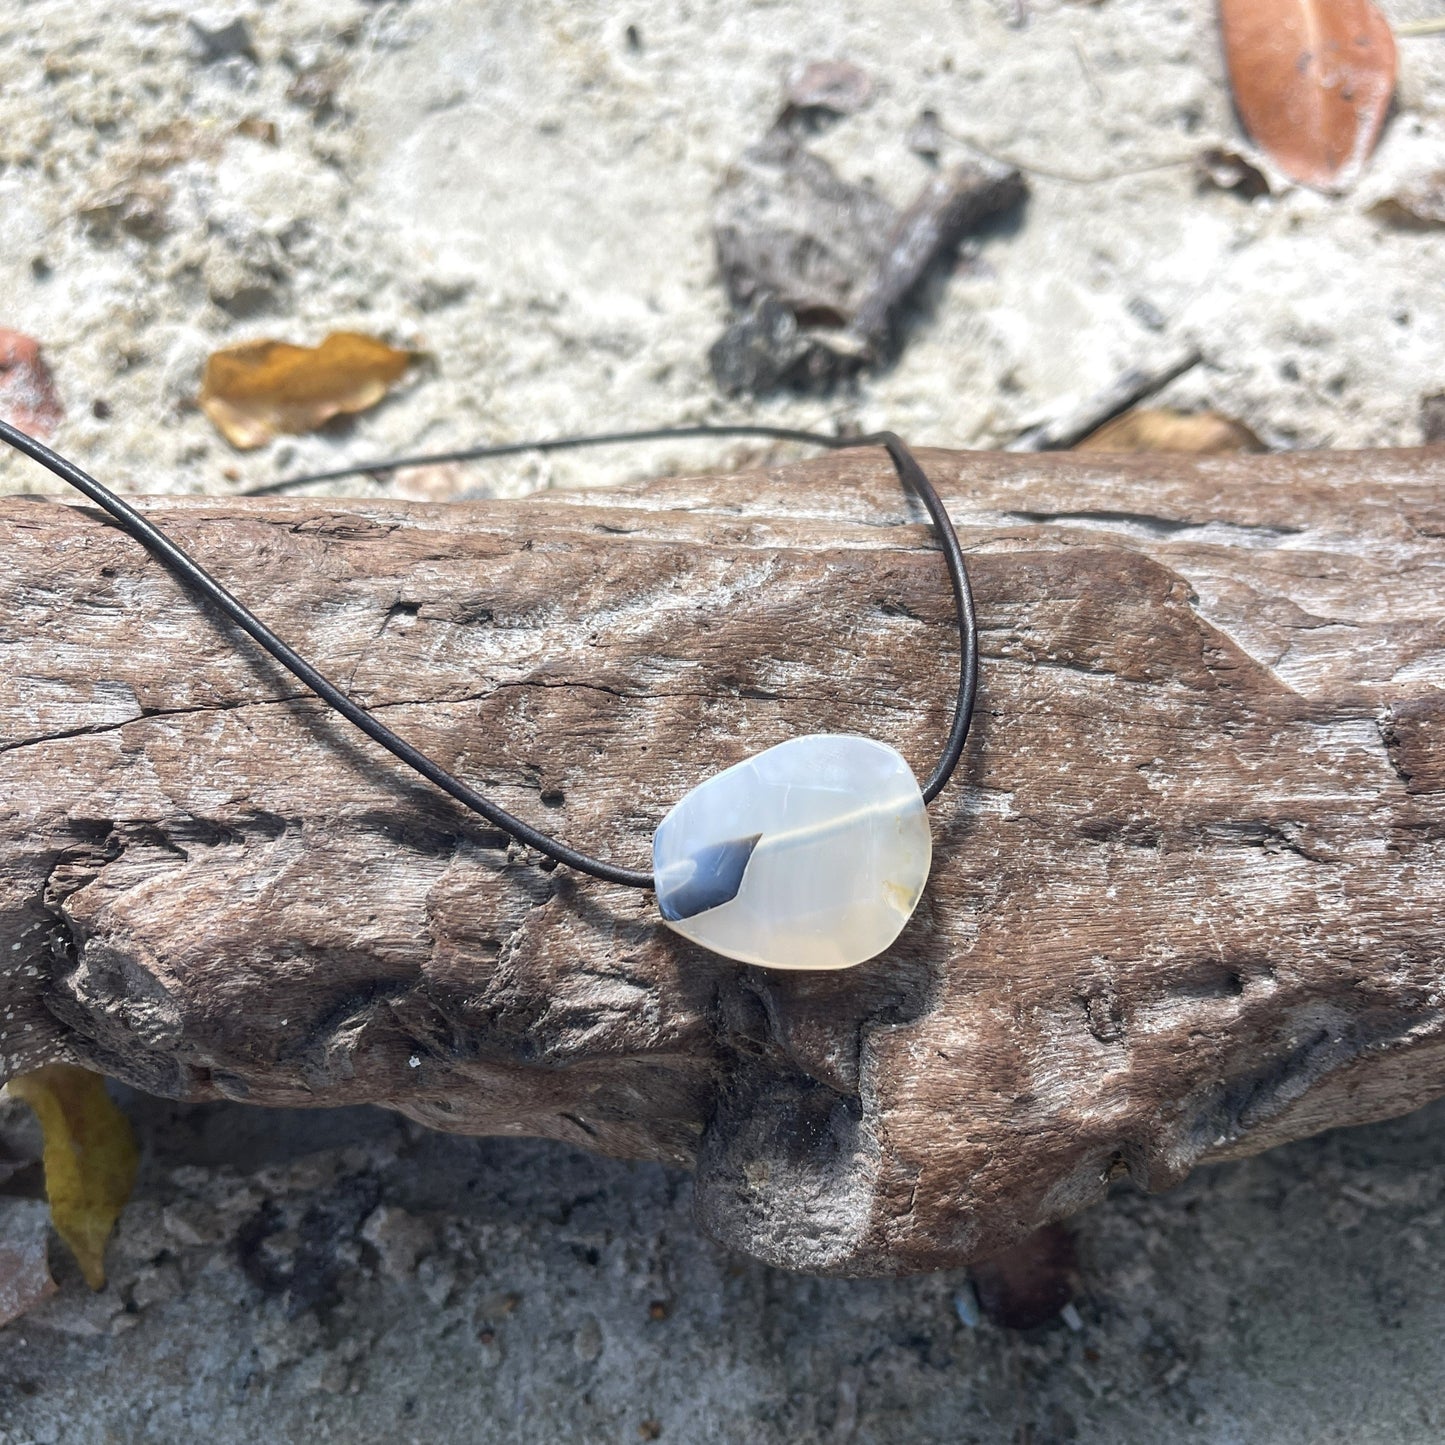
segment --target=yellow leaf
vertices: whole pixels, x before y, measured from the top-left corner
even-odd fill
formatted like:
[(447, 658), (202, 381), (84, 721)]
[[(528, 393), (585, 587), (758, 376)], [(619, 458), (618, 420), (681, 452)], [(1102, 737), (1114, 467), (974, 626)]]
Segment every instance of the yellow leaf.
[(1163, 408), (1136, 408), (1108, 421), (1077, 444), (1073, 450), (1115, 452), (1178, 452), (1204, 454), (1264, 451), (1264, 445), (1250, 429), (1237, 421), (1214, 412), (1187, 414)]
[(137, 1151), (129, 1122), (110, 1100), (101, 1076), (69, 1064), (52, 1064), (9, 1080), (7, 1091), (26, 1102), (37, 1115), (44, 1135), (43, 1168), (53, 1225), (75, 1257), (88, 1284), (97, 1291), (105, 1284), (104, 1249), (115, 1223), (133, 1188), (137, 1167)]
[(301, 433), (318, 428), (336, 414), (360, 412), (376, 404), (417, 358), (417, 353), (398, 350), (364, 334), (337, 331), (313, 348), (272, 340), (249, 342), (210, 355), (197, 402), (222, 435), (237, 449), (257, 448), (281, 433)]

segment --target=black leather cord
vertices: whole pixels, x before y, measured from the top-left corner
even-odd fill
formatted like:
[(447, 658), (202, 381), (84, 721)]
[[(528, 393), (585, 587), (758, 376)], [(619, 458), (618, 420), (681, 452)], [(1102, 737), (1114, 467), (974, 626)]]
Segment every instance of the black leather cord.
[[(654, 885), (651, 871), (627, 869), (585, 854), (517, 819), (431, 760), (352, 700), (275, 634), (215, 578), (128, 503), (78, 467), (27, 434), (0, 419), (0, 438), (90, 498), (188, 587), (213, 604), (326, 703), (411, 768), (500, 829), (553, 860), (607, 882), (648, 890)], [(292, 478), (252, 489), (243, 495), (273, 493), (309, 483), (426, 464), (635, 441), (711, 436), (754, 436), (796, 441), (836, 449), (878, 445), (886, 449), (902, 482), (920, 497), (939, 535), (954, 594), (960, 634), (960, 678), (953, 720), (941, 758), (922, 787), (924, 801), (932, 801), (948, 782), (963, 752), (976, 696), (978, 644), (976, 616), (960, 545), (943, 503), (907, 446), (891, 432), (850, 439), (767, 426), (726, 425), (668, 428), (482, 447), (356, 466)]]

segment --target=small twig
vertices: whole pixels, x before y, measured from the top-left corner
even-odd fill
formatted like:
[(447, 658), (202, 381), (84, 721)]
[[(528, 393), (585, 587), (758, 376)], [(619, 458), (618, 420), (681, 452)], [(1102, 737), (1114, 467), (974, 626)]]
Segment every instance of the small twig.
[(939, 124), (938, 129), (940, 133), (990, 160), (1026, 173), (1073, 184), (1095, 184), (1136, 175), (1191, 165), (1195, 163), (1196, 158), (1193, 154), (1088, 174), (1064, 171), (1025, 162), (992, 150), (973, 139)]
[(1202, 357), (1197, 350), (1192, 349), (1161, 368), (1148, 372), (1133, 367), (1116, 379), (1111, 385), (1076, 409), (1055, 420), (1027, 429), (1004, 449), (1015, 452), (1051, 451), (1067, 449), (1099, 427), (1153, 395), (1200, 363)]
[(1017, 169), (966, 161), (932, 178), (894, 225), (882, 257), (861, 298), (848, 332), (867, 351), (874, 354), (888, 350), (898, 311), (939, 257), (951, 251), (963, 236), (991, 216), (1019, 204), (1028, 190)]
[[(771, 437), (774, 445), (781, 441), (794, 441), (820, 434), (821, 425), (813, 431), (763, 426), (743, 421), (681, 425), (500, 443), (481, 443), (443, 452), (409, 455), (347, 464), (328, 470), (297, 475), (239, 489), (228, 495), (241, 497), (277, 495), (303, 486), (366, 475), (374, 480), (405, 469), (493, 459), (531, 453), (544, 454), (563, 450), (660, 440), (714, 440), (725, 437)], [(839, 419), (847, 414), (843, 407), (827, 413), (825, 419), (835, 424), (839, 438), (846, 434)]]
[(1445, 33), (1445, 16), (1414, 22), (1405, 22), (1394, 26), (1396, 36), (1407, 38), (1419, 37)]

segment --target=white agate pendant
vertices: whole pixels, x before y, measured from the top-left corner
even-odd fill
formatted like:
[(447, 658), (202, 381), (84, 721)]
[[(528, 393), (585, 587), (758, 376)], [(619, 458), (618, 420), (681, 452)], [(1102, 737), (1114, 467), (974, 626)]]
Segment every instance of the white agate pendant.
[(931, 864), (931, 835), (920, 787), (903, 756), (883, 743), (857, 736), (825, 734), (802, 737), (777, 745), (702, 782), (673, 807), (655, 831), (653, 849), (656, 896), (664, 920), (673, 930), (717, 953), (749, 963), (784, 969), (837, 969), (853, 966), (882, 952), (896, 939), (920, 898)]

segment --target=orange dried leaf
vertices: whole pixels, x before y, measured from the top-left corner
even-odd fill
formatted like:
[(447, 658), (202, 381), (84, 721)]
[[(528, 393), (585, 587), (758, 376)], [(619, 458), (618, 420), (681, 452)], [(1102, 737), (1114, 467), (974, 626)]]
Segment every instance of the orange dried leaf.
[(272, 340), (247, 343), (214, 353), (208, 360), (198, 402), (204, 412), (232, 445), (242, 450), (261, 446), (281, 433), (299, 433), (314, 430), (338, 414), (359, 412), (375, 405), (416, 359), (416, 353), (395, 349), (365, 334), (337, 331), (313, 349)]
[(55, 390), (53, 377), (41, 354), (39, 343), (27, 335), (0, 327), (0, 415), (22, 430), (41, 437), (48, 437), (63, 418), (64, 413)]
[(104, 1287), (104, 1247), (135, 1182), (138, 1154), (129, 1122), (111, 1101), (100, 1076), (69, 1064), (52, 1064), (9, 1080), (7, 1091), (26, 1102), (37, 1115), (44, 1135), (43, 1165), (52, 1223), (75, 1257), (88, 1284), (95, 1290)]
[(1396, 79), (1396, 46), (1389, 24), (1370, 0), (1219, 0), (1224, 48), (1237, 110), (1252, 138), (1290, 178), (1321, 190), (1341, 190), (1353, 182), (1373, 148), (1388, 110)]
[(1210, 412), (1188, 414), (1162, 408), (1137, 408), (1107, 422), (1075, 445), (1075, 450), (1137, 453), (1144, 452), (1170, 452), (1213, 454), (1264, 451), (1264, 445), (1248, 427), (1221, 414)]

